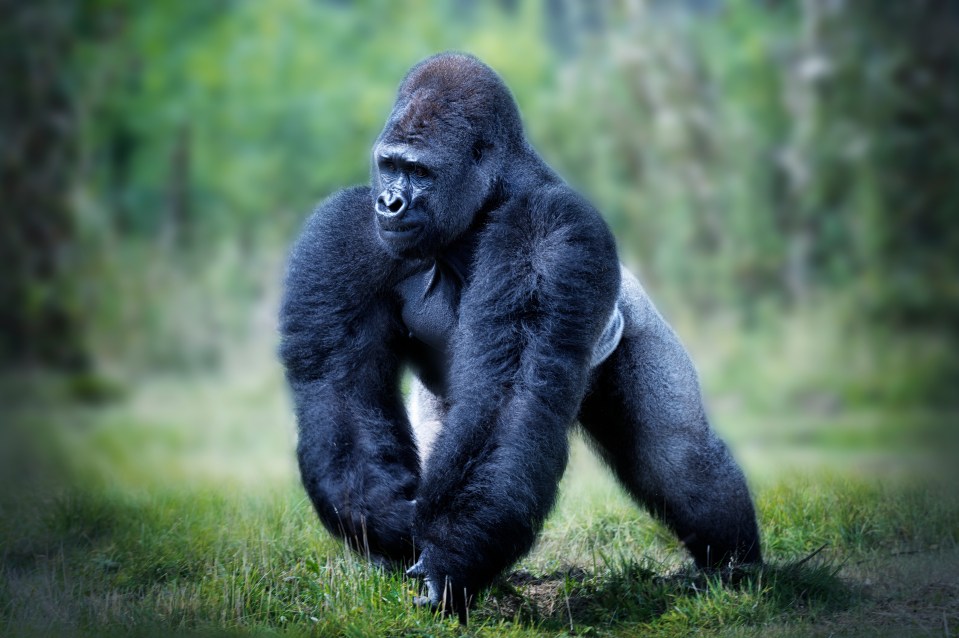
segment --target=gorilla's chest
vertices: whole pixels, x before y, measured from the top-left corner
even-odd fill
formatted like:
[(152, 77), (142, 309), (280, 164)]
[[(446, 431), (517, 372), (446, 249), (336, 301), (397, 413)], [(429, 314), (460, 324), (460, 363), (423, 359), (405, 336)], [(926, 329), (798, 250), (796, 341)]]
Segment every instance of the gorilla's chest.
[(433, 260), (419, 268), (400, 282), (396, 288), (400, 303), (401, 318), (408, 333), (410, 362), (420, 379), (436, 394), (444, 393), (449, 364), (450, 342), (459, 320), (459, 308), (464, 290), (468, 287), (477, 240), (477, 233), (473, 232), (462, 237)]
[(458, 320), (458, 309), (462, 290), (466, 283), (466, 273), (455, 264), (451, 264), (447, 260), (437, 259), (431, 268), (415, 274), (402, 281), (397, 288), (401, 303), (401, 317), (410, 337), (427, 348), (441, 354), (446, 351), (450, 338)]

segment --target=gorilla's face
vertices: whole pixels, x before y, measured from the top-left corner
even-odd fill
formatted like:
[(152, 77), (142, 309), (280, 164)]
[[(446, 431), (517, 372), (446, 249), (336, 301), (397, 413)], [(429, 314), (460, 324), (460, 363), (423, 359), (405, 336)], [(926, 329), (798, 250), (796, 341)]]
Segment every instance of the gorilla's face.
[(394, 257), (429, 257), (435, 255), (468, 229), (488, 190), (487, 183), (468, 149), (458, 149), (456, 144), (412, 144), (400, 141), (381, 141), (373, 148), (372, 171), (376, 228), (379, 238)]

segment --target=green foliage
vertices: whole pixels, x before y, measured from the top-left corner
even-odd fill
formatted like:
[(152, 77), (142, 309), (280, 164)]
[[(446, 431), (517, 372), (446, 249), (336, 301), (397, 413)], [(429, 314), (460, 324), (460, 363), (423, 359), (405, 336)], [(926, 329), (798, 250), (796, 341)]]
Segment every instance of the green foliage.
[[(666, 16), (653, 5), (638, 4), (607, 30), (595, 35), (588, 52), (572, 62), (544, 120), (533, 124), (534, 136), (577, 185), (593, 195), (616, 229), (625, 248), (636, 250), (647, 280), (680, 290), (706, 308), (737, 303), (753, 305), (765, 296), (805, 304), (812, 289), (843, 289), (876, 314), (919, 319), (953, 307), (953, 292), (939, 280), (940, 258), (957, 265), (940, 247), (956, 240), (956, 224), (942, 224), (941, 214), (956, 214), (955, 179), (935, 180), (893, 153), (892, 148), (925, 149), (932, 175), (953, 161), (951, 146), (941, 152), (930, 136), (942, 135), (959, 121), (954, 99), (959, 60), (952, 47), (937, 44), (947, 31), (959, 29), (955, 16), (916, 3), (911, 10), (824, 2), (775, 6), (746, 1), (727, 2), (722, 11), (710, 16)], [(916, 178), (915, 187), (931, 195), (910, 201), (912, 229), (893, 200), (907, 196), (909, 175)], [(918, 102), (912, 97), (910, 63), (925, 69), (929, 83)], [(912, 30), (900, 34), (891, 23), (905, 19)]]
[[(561, 30), (572, 44), (562, 47), (546, 36), (560, 25), (544, 4), (465, 6), (421, 0), (410, 6), (379, 2), (231, 2), (215, 6), (178, 0), (162, 4), (95, 2), (85, 5), (69, 75), (77, 108), (79, 160), (74, 178), (77, 310), (86, 320), (96, 358), (117, 361), (116, 352), (103, 352), (99, 334), (123, 335), (125, 362), (168, 367), (220, 360), (221, 318), (198, 331), (188, 317), (209, 305), (239, 315), (255, 300), (221, 279), (224, 250), (279, 254), (311, 206), (334, 189), (366, 180), (368, 151), (389, 108), (395, 87), (412, 62), (449, 47), (474, 52), (499, 71), (517, 96), (532, 141), (548, 161), (595, 202), (616, 231), (625, 260), (638, 263), (643, 280), (657, 292), (702, 312), (731, 307), (756, 324), (790, 307), (814, 308), (822, 294), (849, 299), (842, 322), (893, 320), (897, 330), (917, 324), (943, 325), (954, 307), (955, 225), (948, 224), (959, 201), (949, 173), (957, 167), (948, 140), (958, 59), (936, 44), (958, 27), (954, 18), (918, 6), (912, 11), (813, 1), (800, 6), (729, 0), (720, 11), (697, 11), (644, 2), (605, 5), (594, 26), (569, 8)], [(909, 64), (923, 68), (937, 89), (914, 89)], [(196, 278), (206, 281), (198, 301), (176, 291)], [(148, 299), (136, 290), (159, 278)], [(242, 277), (257, 278), (242, 264), (233, 264)], [(911, 26), (902, 34), (891, 27), (897, 19)]]
[[(822, 291), (850, 297), (850, 322), (865, 317), (899, 328), (930, 325), (943, 333), (959, 312), (959, 288), (955, 286), (959, 233), (953, 221), (959, 197), (954, 139), (959, 131), (959, 54), (954, 47), (959, 21), (948, 3), (918, 0), (903, 4), (811, 1), (799, 5), (738, 0), (709, 3), (622, 2), (587, 8), (566, 1), (492, 4), (311, 0), (137, 3), (97, 0), (74, 3), (49, 0), (18, 8), (4, 32), (14, 100), (27, 104), (30, 117), (4, 122), (13, 146), (5, 165), (11, 207), (3, 237), (14, 264), (5, 289), (8, 355), (81, 363), (117, 357), (100, 351), (99, 332), (128, 333), (170, 356), (133, 346), (124, 363), (166, 366), (220, 358), (215, 343), (180, 348), (176, 343), (217, 339), (188, 333), (194, 326), (130, 292), (155, 274), (156, 262), (185, 262), (186, 277), (208, 278), (205, 268), (218, 269), (221, 245), (280, 253), (312, 205), (335, 189), (366, 180), (368, 150), (389, 108), (395, 87), (410, 64), (438, 50), (461, 49), (478, 54), (501, 73), (518, 98), (532, 141), (565, 177), (594, 200), (616, 230), (625, 259), (638, 262), (646, 284), (702, 311), (733, 307), (753, 320), (772, 308), (812, 306)], [(209, 303), (242, 312), (229, 287), (202, 292)]]
[[(330, 3), (290, 0), (276, 3), (234, 2), (216, 8), (185, 2), (125, 7), (119, 32), (91, 42), (79, 58), (78, 74), (82, 86), (91, 91), (97, 82), (108, 83), (102, 95), (92, 95), (91, 116), (83, 122), (92, 159), (90, 181), (97, 184), (96, 197), (120, 216), (114, 223), (137, 234), (153, 235), (176, 223), (205, 239), (212, 235), (269, 233), (283, 238), (293, 231), (311, 205), (334, 189), (366, 180), (368, 150), (388, 111), (396, 84), (411, 64), (431, 53), (470, 40), (451, 18), (450, 9), (419, 1), (419, 10), (390, 3), (369, 3), (365, 9), (343, 7)], [(187, 161), (187, 211), (172, 211), (177, 167)], [(490, 27), (517, 32), (504, 18), (493, 15)], [(526, 78), (535, 54), (523, 59)], [(477, 49), (493, 49), (494, 42), (479, 43)], [(490, 55), (493, 64), (510, 56)], [(169, 219), (185, 213), (187, 219)]]

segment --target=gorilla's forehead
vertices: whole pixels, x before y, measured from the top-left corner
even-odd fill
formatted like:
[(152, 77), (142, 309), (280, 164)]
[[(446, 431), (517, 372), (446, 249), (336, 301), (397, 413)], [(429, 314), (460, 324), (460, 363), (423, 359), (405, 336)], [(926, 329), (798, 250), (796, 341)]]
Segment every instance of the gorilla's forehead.
[(421, 88), (413, 92), (402, 106), (398, 105), (395, 127), (399, 130), (407, 132), (413, 132), (433, 127), (448, 119), (451, 112), (449, 96), (441, 95), (437, 90)]
[(384, 159), (398, 156), (402, 156), (404, 160), (413, 163), (424, 163), (425, 156), (429, 154), (425, 145), (421, 144), (413, 144), (395, 141), (379, 143), (374, 149), (373, 153), (375, 157)]
[(469, 119), (462, 111), (462, 105), (431, 90), (420, 89), (416, 91), (410, 96), (397, 102), (388, 120), (383, 133), (383, 140), (394, 142), (404, 141), (411, 144), (428, 140), (443, 139), (447, 144), (463, 137), (468, 137), (472, 129)]

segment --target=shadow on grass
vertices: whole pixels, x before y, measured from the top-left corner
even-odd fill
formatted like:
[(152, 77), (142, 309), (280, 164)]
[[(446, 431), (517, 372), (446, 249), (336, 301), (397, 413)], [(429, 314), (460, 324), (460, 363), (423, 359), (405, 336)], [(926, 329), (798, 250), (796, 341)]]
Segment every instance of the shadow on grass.
[(840, 566), (827, 561), (800, 561), (767, 564), (761, 567), (740, 569), (730, 572), (706, 574), (692, 568), (668, 575), (660, 575), (647, 564), (633, 560), (620, 560), (593, 574), (579, 568), (561, 569), (541, 576), (520, 570), (496, 584), (474, 614), (476, 619), (497, 622), (510, 621), (549, 630), (589, 633), (592, 628), (610, 628), (620, 625), (639, 625), (675, 629), (682, 627), (716, 628), (732, 625), (756, 625), (778, 619), (800, 620), (846, 609), (854, 604), (859, 595), (837, 576)]

